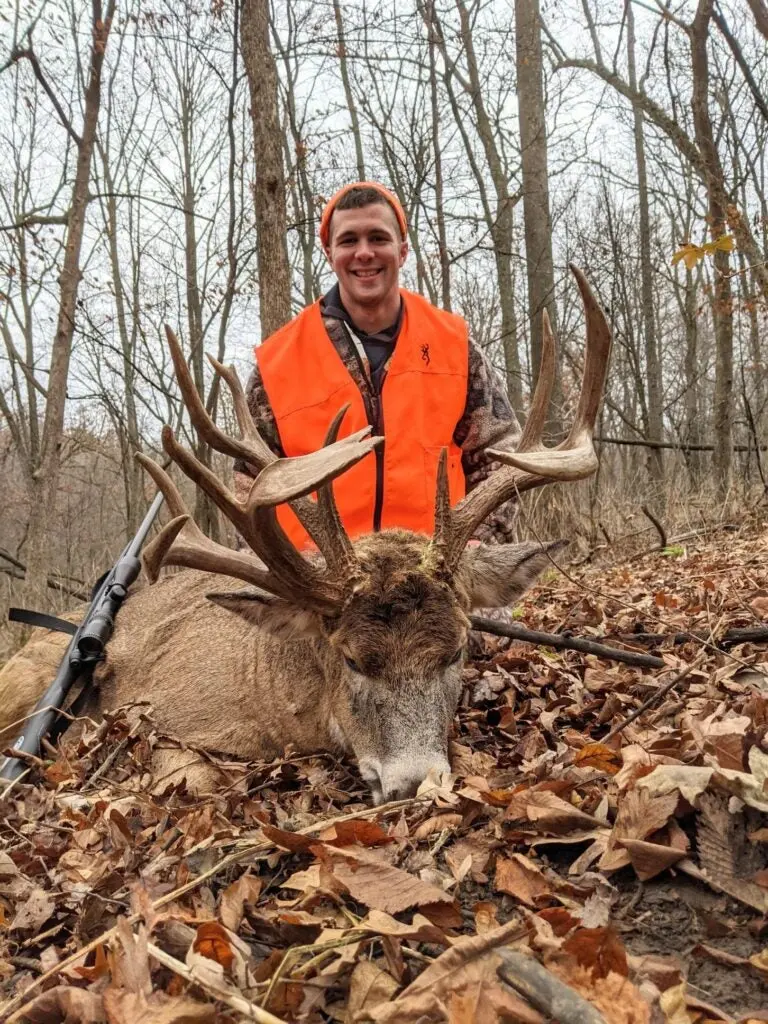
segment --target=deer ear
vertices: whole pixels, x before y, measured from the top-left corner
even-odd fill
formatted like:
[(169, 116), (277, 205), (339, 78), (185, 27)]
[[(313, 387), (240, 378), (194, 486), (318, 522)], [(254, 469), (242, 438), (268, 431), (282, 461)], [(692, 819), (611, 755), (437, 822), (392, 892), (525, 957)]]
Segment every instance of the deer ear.
[(309, 639), (321, 636), (321, 617), (316, 612), (298, 607), (261, 589), (252, 586), (230, 592), (213, 592), (206, 594), (207, 599), (219, 606), (239, 616), (252, 625), (258, 627), (282, 640), (293, 639)]
[(542, 544), (535, 542), (527, 542), (516, 544), (490, 545), (482, 544), (465, 549), (459, 567), (459, 575), (469, 595), (471, 608), (487, 608), (508, 606), (517, 600), (530, 586), (544, 569), (552, 565), (551, 555), (568, 545), (568, 541), (561, 540)]

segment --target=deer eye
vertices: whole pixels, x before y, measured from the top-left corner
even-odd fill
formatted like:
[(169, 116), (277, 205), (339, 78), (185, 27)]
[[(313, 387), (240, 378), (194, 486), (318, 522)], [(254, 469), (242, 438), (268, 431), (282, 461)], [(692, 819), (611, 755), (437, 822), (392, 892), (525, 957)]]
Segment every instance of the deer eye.
[(448, 663), (449, 665), (453, 665), (460, 661), (464, 653), (464, 649), (462, 645)]
[(359, 674), (363, 674), (361, 669), (357, 663), (351, 658), (345, 655), (344, 659), (347, 666), (352, 672)]

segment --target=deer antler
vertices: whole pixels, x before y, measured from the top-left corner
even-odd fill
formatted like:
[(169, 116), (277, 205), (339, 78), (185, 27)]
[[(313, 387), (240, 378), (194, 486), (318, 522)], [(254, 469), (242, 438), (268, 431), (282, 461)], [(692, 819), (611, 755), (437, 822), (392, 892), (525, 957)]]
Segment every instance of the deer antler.
[[(239, 501), (208, 468), (178, 443), (169, 426), (162, 429), (163, 448), (182, 470), (226, 515), (258, 558), (246, 552), (233, 551), (206, 538), (189, 517), (178, 490), (162, 467), (140, 455), (140, 460), (165, 495), (174, 518), (144, 553), (149, 576), (156, 576), (161, 564), (176, 564), (235, 576), (303, 606), (331, 612), (342, 601), (350, 579), (355, 575), (356, 561), (352, 545), (344, 530), (333, 499), (332, 480), (370, 453), (383, 439), (369, 437), (370, 427), (336, 441), (346, 407), (336, 416), (328, 432), (325, 447), (304, 457), (277, 459), (256, 430), (237, 373), (211, 358), (211, 363), (230, 388), (241, 437), (235, 438), (221, 431), (210, 418), (195, 387), (175, 334), (166, 326), (166, 334), (183, 400), (199, 437), (223, 454), (243, 459), (259, 472), (245, 501)], [(276, 519), (275, 506), (288, 501), (326, 559), (325, 567), (305, 559), (289, 540)], [(320, 488), (317, 504), (307, 496)]]
[(513, 453), (496, 449), (486, 450), (490, 456), (506, 464), (504, 468), (493, 473), (451, 510), (448, 498), (448, 482), (444, 458), (440, 463), (436, 500), (434, 546), (446, 571), (453, 572), (468, 540), (490, 513), (516, 494), (554, 481), (577, 480), (590, 476), (598, 468), (593, 443), (594, 428), (606, 377), (611, 344), (610, 328), (581, 270), (570, 264), (580, 290), (586, 317), (586, 353), (580, 397), (573, 424), (566, 439), (554, 449), (545, 449), (541, 439), (555, 373), (555, 342), (547, 312), (543, 312), (543, 341), (540, 371), (529, 415), (517, 451)]

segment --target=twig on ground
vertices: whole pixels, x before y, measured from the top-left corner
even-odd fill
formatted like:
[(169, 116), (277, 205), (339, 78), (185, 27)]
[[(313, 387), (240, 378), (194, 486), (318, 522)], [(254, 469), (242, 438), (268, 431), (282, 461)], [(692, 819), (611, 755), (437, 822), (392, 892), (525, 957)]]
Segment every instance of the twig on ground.
[(164, 951), (149, 941), (146, 950), (158, 962), (189, 982), (199, 986), (216, 999), (228, 1005), (246, 1020), (257, 1022), (257, 1024), (288, 1024), (283, 1018), (279, 1018), (249, 1001), (228, 985), (218, 983), (210, 977), (201, 975), (194, 969)]
[(646, 517), (650, 520), (659, 535), (661, 549), (665, 549), (667, 546), (667, 534), (666, 529), (663, 524), (653, 512), (649, 508), (646, 504), (642, 504), (641, 510)]
[(530, 956), (500, 947), (497, 952), (502, 962), (497, 969), (498, 976), (518, 994), (522, 996), (537, 1010), (544, 1014), (547, 1018), (563, 1024), (606, 1024), (605, 1018), (595, 1007)]
[(641, 714), (660, 700), (705, 659), (705, 652), (701, 652), (693, 661), (652, 694), (649, 698), (609, 732), (606, 736), (602, 738), (601, 743), (606, 743), (624, 730), (630, 724), (638, 718)]
[(484, 617), (472, 615), (471, 620), (472, 628), (482, 631), (534, 644), (552, 647), (558, 649), (569, 649), (632, 665), (651, 668), (664, 668), (666, 663), (661, 658), (648, 654), (623, 650), (589, 640), (530, 630), (517, 624), (501, 623)]
[(94, 788), (96, 783), (108, 770), (128, 744), (129, 737), (125, 737), (120, 741), (108, 755), (103, 762), (89, 778), (83, 784), (82, 791), (86, 792)]
[(733, 628), (726, 631), (720, 638), (718, 642), (721, 646), (734, 646), (740, 644), (749, 642), (756, 643), (763, 643), (768, 642), (768, 627), (757, 627)]

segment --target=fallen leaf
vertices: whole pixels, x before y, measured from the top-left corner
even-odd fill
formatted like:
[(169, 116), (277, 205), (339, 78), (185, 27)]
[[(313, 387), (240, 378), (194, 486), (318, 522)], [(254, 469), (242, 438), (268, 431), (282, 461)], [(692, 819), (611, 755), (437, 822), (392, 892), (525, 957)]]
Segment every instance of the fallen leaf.
[(101, 944), (96, 947), (94, 957), (94, 964), (90, 966), (77, 966), (73, 967), (73, 973), (89, 981), (94, 981), (109, 972), (108, 960), (104, 945)]
[(313, 851), (336, 880), (357, 900), (366, 906), (393, 914), (415, 907), (444, 903), (453, 906), (455, 902), (452, 896), (436, 886), (417, 877), (378, 858), (372, 851), (361, 849), (354, 850), (346, 849), (342, 850), (314, 845)]
[(35, 887), (24, 902), (17, 906), (15, 914), (9, 927), (9, 931), (39, 931), (51, 916), (55, 908), (55, 903), (52, 897), (40, 887)]
[(262, 885), (261, 878), (248, 874), (244, 874), (225, 889), (221, 896), (220, 905), (220, 917), (224, 926), (234, 932), (238, 931), (244, 912), (245, 903), (255, 904), (261, 892)]
[(563, 946), (563, 951), (573, 957), (583, 967), (589, 970), (593, 979), (606, 977), (611, 972), (626, 977), (628, 973), (627, 954), (617, 932), (611, 926), (602, 928), (580, 928), (567, 938)]
[(686, 985), (683, 981), (680, 985), (668, 989), (661, 994), (660, 1001), (660, 1007), (665, 1017), (666, 1024), (694, 1024), (694, 1020), (688, 1012), (686, 1001)]
[(619, 752), (601, 743), (589, 743), (575, 753), (573, 759), (574, 764), (584, 767), (592, 767), (611, 775), (616, 775), (622, 766), (622, 758)]
[(344, 822), (339, 822), (324, 830), (319, 834), (319, 838), (336, 846), (346, 846), (356, 844), (369, 847), (373, 847), (387, 844), (393, 841), (392, 837), (382, 829), (378, 823), (364, 819), (355, 819)]
[(391, 975), (372, 961), (364, 960), (356, 964), (350, 979), (346, 1016), (346, 1024), (352, 1024), (364, 1011), (372, 1010), (382, 1003), (389, 1002), (399, 986)]
[(564, 961), (552, 961), (547, 965), (554, 975), (559, 977), (601, 1012), (607, 1024), (651, 1024), (651, 1008), (633, 983), (624, 975), (610, 972), (604, 977), (593, 977), (590, 971), (573, 960), (569, 959)]
[(214, 961), (219, 964), (226, 970), (230, 970), (235, 958), (226, 930), (222, 925), (215, 921), (209, 921), (198, 926), (192, 949), (202, 956)]
[(449, 941), (441, 930), (428, 919), (418, 913), (414, 914), (411, 924), (400, 922), (390, 915), (382, 911), (374, 909), (355, 927), (381, 935), (395, 938), (413, 940), (444, 945), (448, 945)]
[(682, 859), (686, 856), (686, 851), (671, 847), (639, 840), (619, 840), (619, 842), (628, 852), (631, 863), (640, 881), (646, 881), (656, 876)]
[(504, 823), (511, 823), (519, 821), (528, 821), (536, 826), (536, 830), (558, 835), (562, 835), (577, 830), (591, 829), (604, 825), (601, 821), (583, 812), (554, 793), (546, 790), (525, 790), (515, 795), (509, 803)]
[(501, 858), (497, 861), (494, 888), (511, 896), (531, 907), (539, 906), (542, 900), (551, 897), (553, 890), (551, 884), (536, 865), (521, 854), (513, 854), (512, 858)]
[(637, 788), (629, 790), (620, 802), (616, 818), (606, 850), (598, 863), (602, 871), (613, 871), (630, 863), (630, 855), (626, 847), (619, 844), (626, 840), (643, 840), (666, 825), (670, 817), (674, 814), (678, 800), (677, 793), (673, 791), (662, 796), (653, 796), (646, 788), (639, 788), (639, 783)]

